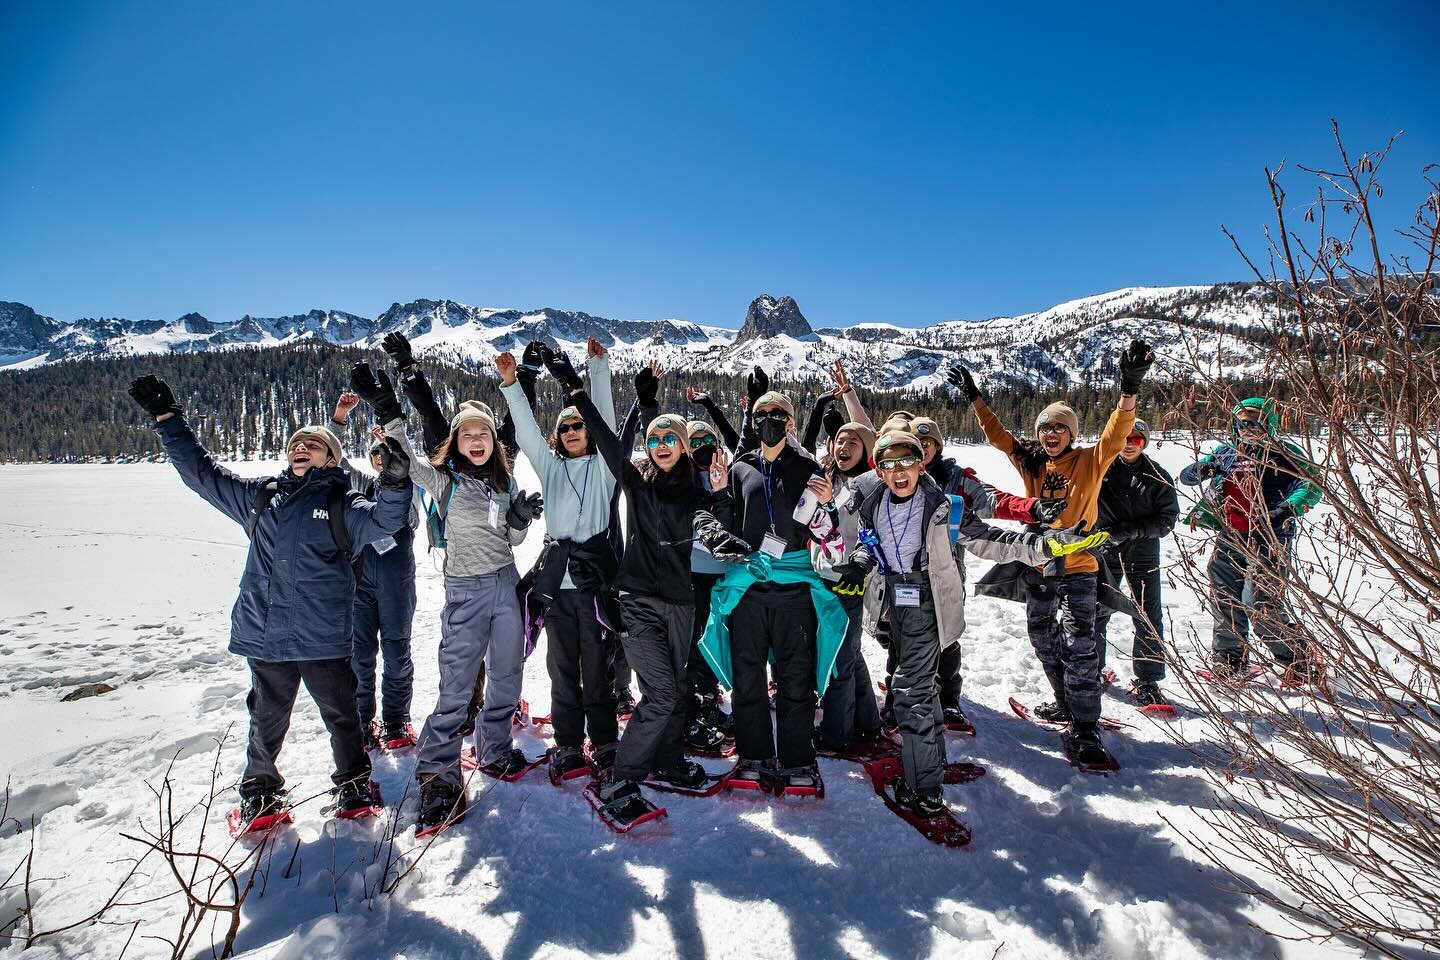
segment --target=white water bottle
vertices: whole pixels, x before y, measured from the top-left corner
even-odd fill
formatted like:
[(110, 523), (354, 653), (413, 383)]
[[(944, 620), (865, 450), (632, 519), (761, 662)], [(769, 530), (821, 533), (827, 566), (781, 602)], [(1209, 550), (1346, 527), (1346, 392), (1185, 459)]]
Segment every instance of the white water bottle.
[(816, 494), (807, 487), (802, 493), (792, 516), (794, 522), (808, 529), (820, 507), (820, 503)]

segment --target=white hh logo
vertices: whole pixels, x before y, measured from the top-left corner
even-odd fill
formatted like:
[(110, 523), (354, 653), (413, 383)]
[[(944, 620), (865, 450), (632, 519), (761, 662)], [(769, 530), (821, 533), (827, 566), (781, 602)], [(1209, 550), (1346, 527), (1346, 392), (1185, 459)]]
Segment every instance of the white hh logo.
[(329, 518), (328, 509), (315, 509), (312, 513), (312, 519), (322, 519), (328, 521)]

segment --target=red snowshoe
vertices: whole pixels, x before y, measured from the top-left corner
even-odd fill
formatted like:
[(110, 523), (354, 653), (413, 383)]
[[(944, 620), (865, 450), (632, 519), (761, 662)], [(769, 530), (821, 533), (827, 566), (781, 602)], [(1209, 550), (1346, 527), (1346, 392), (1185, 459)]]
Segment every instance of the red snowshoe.
[(963, 847), (971, 842), (971, 831), (944, 806), (923, 815), (901, 801), (896, 789), (897, 784), (903, 783), (903, 766), (898, 756), (878, 758), (865, 764), (865, 769), (877, 794), (889, 809), (931, 842), (949, 847)]

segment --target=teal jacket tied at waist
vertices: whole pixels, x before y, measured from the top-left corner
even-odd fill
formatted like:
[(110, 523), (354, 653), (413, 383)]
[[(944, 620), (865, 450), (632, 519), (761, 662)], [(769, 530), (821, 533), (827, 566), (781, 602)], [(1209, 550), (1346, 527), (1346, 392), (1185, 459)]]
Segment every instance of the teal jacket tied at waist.
[(833, 666), (848, 626), (848, 616), (840, 602), (814, 570), (808, 550), (786, 552), (779, 560), (757, 551), (745, 564), (735, 564), (724, 573), (713, 588), (710, 613), (700, 644), (700, 651), (722, 685), (733, 689), (733, 674), (728, 619), (750, 586), (759, 582), (807, 585), (817, 614), (817, 645), (816, 690), (818, 695), (823, 695), (833, 671)]

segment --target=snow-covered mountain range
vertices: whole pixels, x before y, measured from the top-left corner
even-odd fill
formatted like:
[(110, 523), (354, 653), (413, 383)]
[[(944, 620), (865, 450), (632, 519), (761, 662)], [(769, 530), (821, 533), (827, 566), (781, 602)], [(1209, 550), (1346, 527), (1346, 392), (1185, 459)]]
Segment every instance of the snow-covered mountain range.
[(845, 328), (812, 328), (792, 298), (763, 295), (753, 301), (739, 330), (675, 320), (619, 320), (551, 308), (532, 310), (478, 308), (450, 300), (397, 303), (373, 319), (333, 310), (270, 318), (246, 316), (234, 321), (213, 321), (193, 312), (174, 320), (83, 319), (62, 324), (20, 303), (0, 302), (0, 369), (23, 369), (91, 357), (193, 352), (240, 347), (280, 346), (307, 339), (377, 348), (386, 333), (397, 330), (409, 337), (418, 353), (484, 369), (500, 351), (517, 350), (534, 338), (578, 352), (589, 336), (606, 345), (618, 370), (632, 370), (654, 357), (668, 368), (738, 373), (757, 363), (779, 379), (815, 379), (837, 358), (844, 358), (856, 382), (878, 389), (938, 387), (950, 362), (961, 359), (985, 381), (1027, 380), (1039, 386), (1058, 385), (1088, 376), (1104, 380), (1113, 374), (1113, 358), (1132, 337), (1144, 337), (1157, 346), (1159, 376), (1198, 357), (1235, 375), (1257, 372), (1267, 351), (1259, 322), (1270, 307), (1263, 289), (1251, 283), (1201, 286), (1130, 288), (1071, 301), (1037, 313), (978, 321), (953, 321), (920, 328), (870, 322)]

